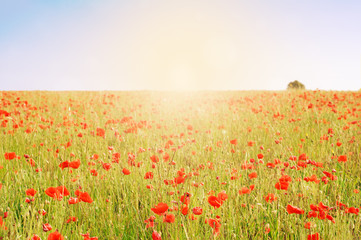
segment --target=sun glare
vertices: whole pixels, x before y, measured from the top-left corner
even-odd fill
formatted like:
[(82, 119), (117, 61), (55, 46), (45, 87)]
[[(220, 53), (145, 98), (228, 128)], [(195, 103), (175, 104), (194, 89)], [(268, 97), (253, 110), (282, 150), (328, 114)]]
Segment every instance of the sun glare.
[[(137, 31), (132, 39), (129, 39), (129, 46), (128, 50), (131, 57), (128, 63), (128, 74), (136, 81), (143, 81), (145, 85), (143, 89), (164, 90), (195, 90), (217, 88), (216, 83), (222, 82), (222, 78), (230, 78), (235, 72), (235, 67), (239, 61), (238, 57), (240, 53), (240, 49), (237, 45), (238, 36), (224, 26), (212, 16), (211, 11), (207, 11), (197, 12), (197, 8), (192, 11), (188, 10), (186, 15), (182, 9), (175, 9), (171, 12), (165, 13), (160, 10), (146, 17), (148, 21), (139, 22), (136, 27)], [(166, 23), (163, 19), (167, 19)]]

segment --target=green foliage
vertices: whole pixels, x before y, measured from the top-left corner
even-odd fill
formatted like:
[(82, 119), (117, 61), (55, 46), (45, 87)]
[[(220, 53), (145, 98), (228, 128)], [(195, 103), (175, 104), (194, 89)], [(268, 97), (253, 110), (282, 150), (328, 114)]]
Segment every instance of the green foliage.
[(303, 90), (305, 89), (305, 85), (298, 81), (299, 80), (294, 80), (296, 81), (290, 82), (287, 86), (287, 90)]

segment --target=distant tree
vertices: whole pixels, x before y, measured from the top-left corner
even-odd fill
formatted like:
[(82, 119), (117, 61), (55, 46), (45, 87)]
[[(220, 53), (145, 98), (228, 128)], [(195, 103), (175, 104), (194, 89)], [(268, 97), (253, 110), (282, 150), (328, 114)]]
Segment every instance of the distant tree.
[(287, 90), (304, 90), (305, 88), (304, 84), (303, 84), (297, 80), (296, 80), (292, 82), (290, 82), (287, 86)]

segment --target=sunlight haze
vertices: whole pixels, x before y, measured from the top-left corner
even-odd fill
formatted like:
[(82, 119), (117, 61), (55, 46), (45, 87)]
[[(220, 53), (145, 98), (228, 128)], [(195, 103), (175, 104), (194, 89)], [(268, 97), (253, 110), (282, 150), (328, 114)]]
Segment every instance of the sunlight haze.
[(284, 90), (289, 82), (297, 80), (305, 84), (307, 89), (359, 90), (361, 86), (360, 73), (361, 44), (361, 3), (354, 1), (231, 1), (154, 1), (138, 0), (134, 1), (0, 1), (0, 90)]

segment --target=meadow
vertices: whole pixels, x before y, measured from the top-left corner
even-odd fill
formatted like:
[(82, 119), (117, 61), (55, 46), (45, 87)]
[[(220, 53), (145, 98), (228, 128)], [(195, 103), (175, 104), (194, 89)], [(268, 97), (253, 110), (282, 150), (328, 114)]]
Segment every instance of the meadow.
[(357, 239), (361, 239), (361, 221), (359, 212), (361, 205), (361, 92), (314, 91), (166, 92), (144, 91), (134, 92), (45, 92), (40, 91), (18, 92), (3, 92), (0, 96), (0, 239), (52, 240), (173, 239)]

